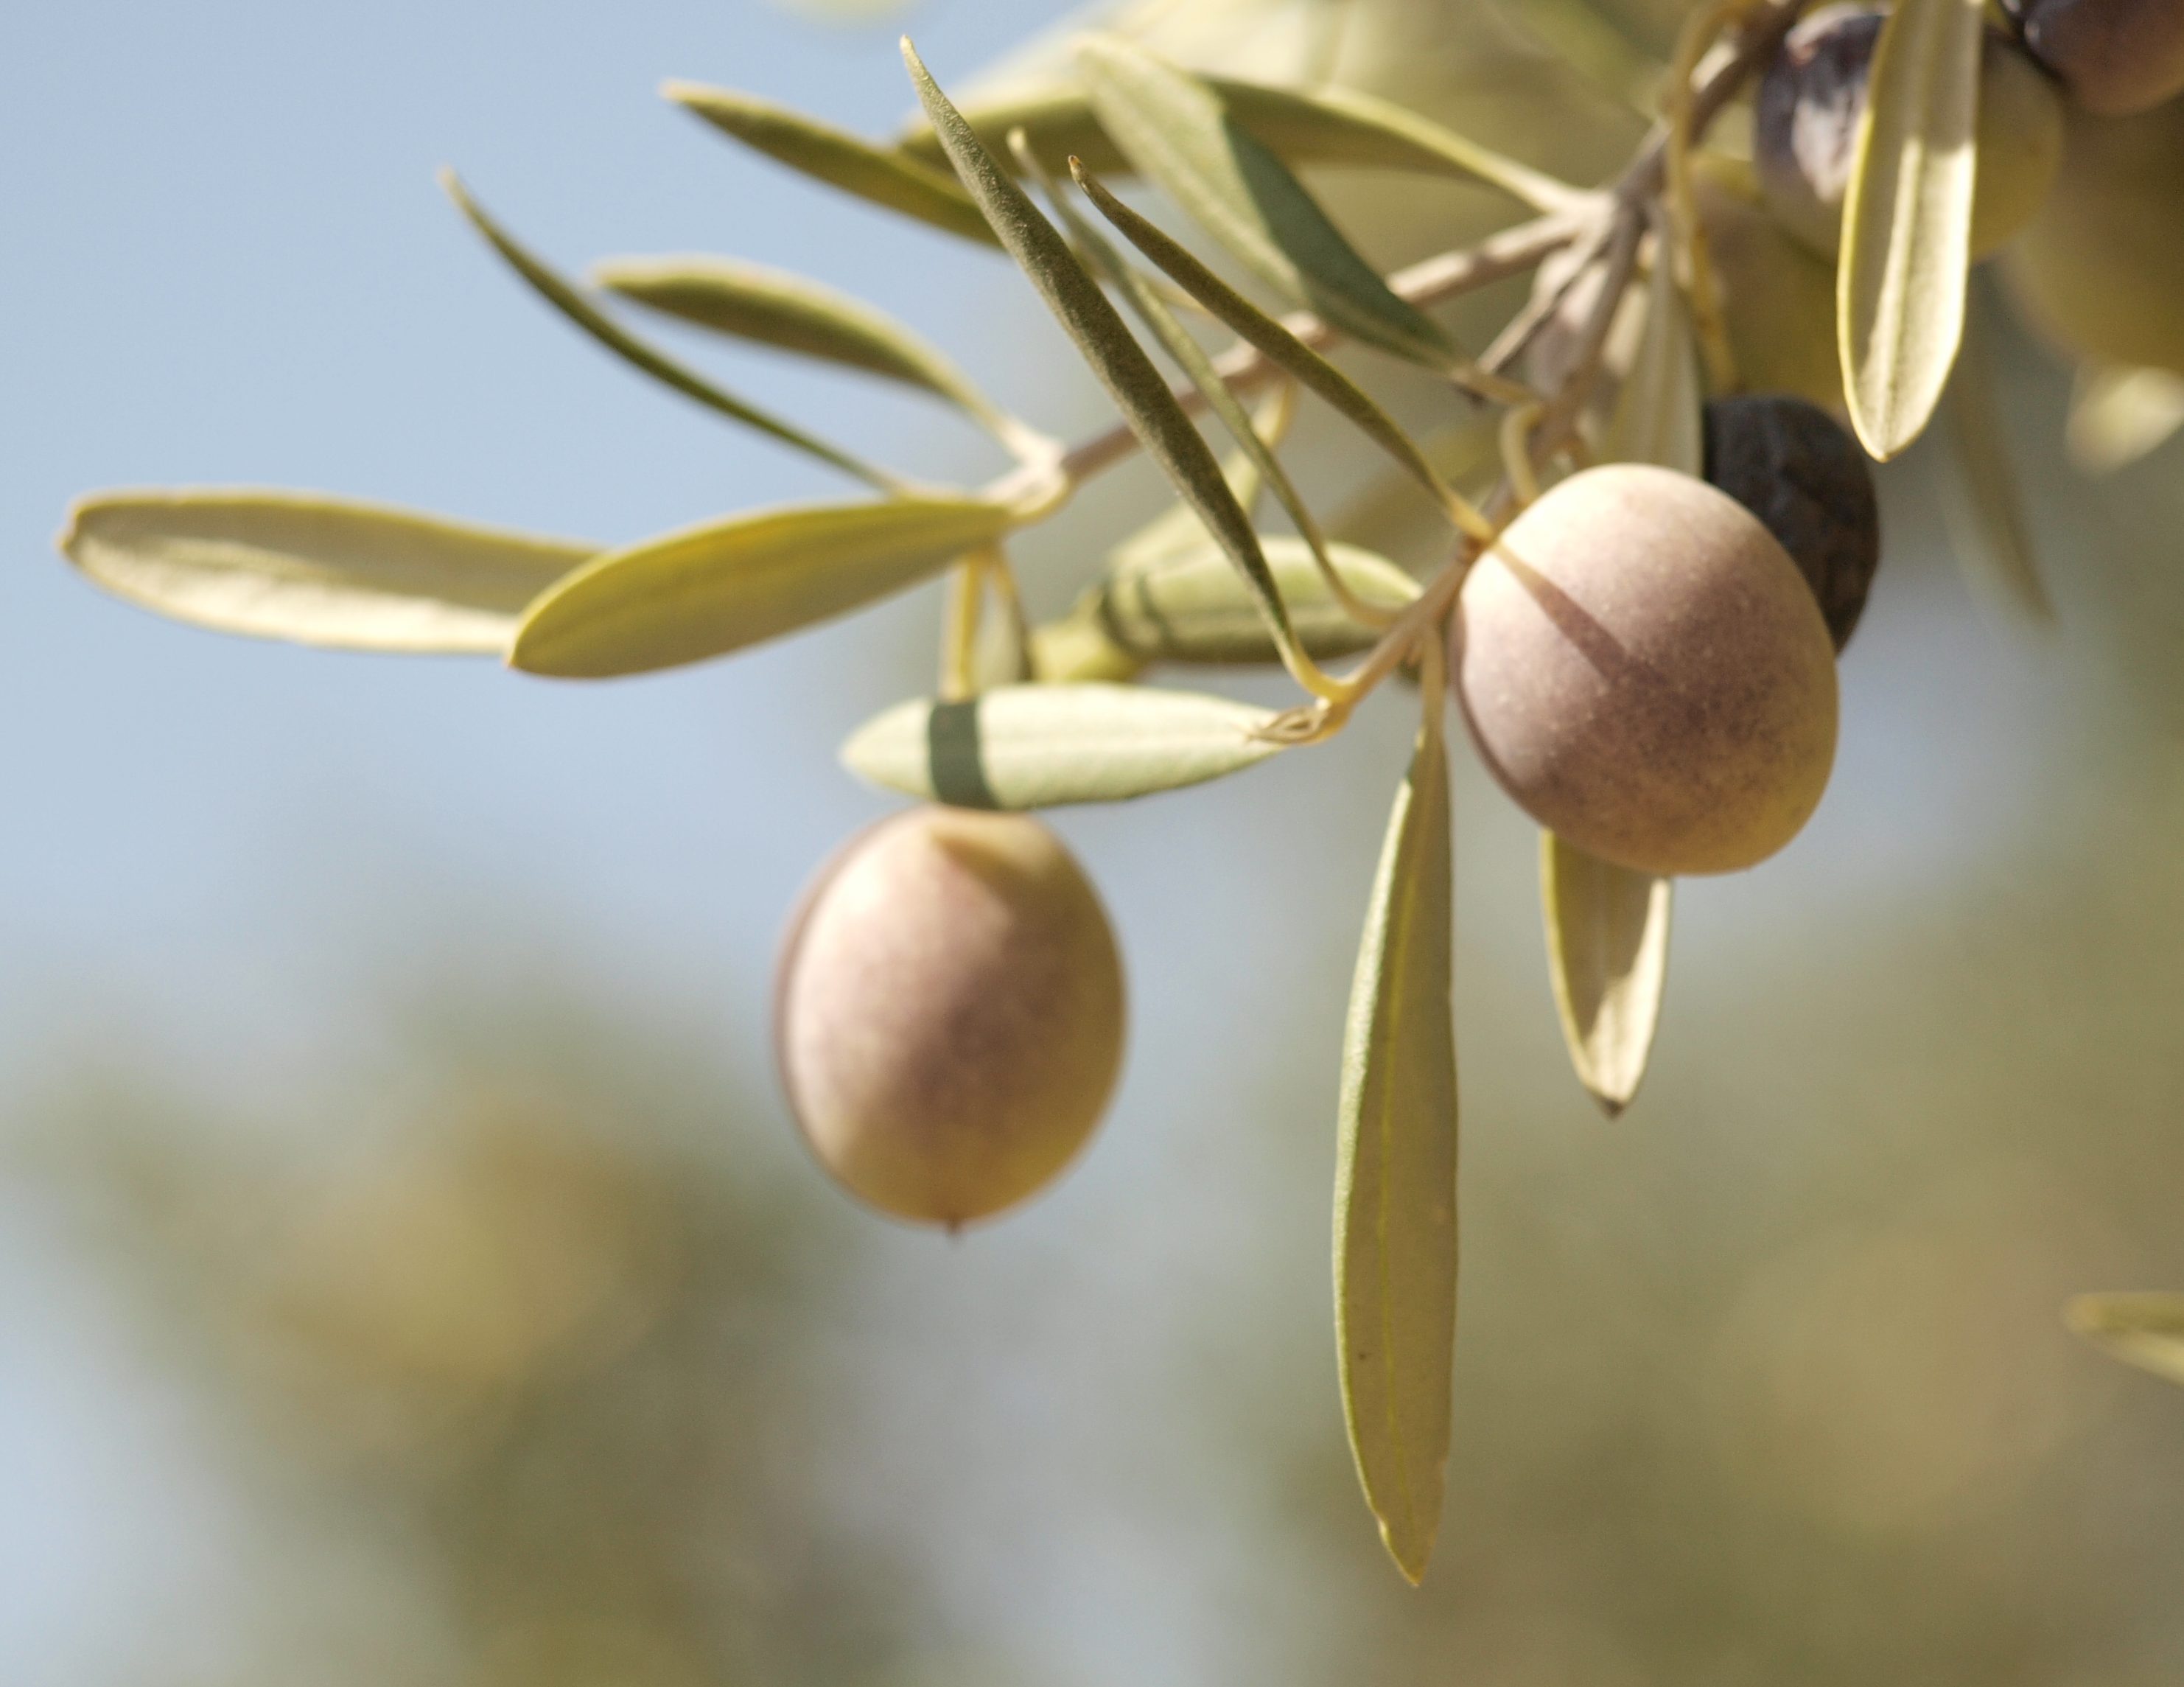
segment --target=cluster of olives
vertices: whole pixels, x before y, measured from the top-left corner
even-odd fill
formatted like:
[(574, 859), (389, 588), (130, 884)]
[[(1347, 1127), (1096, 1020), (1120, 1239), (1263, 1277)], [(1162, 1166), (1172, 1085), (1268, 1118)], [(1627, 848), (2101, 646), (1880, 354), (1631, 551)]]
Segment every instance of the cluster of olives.
[[(1816, 807), (1832, 763), (1837, 709), (1833, 656), (1857, 622), (1879, 554), (1876, 508), (1865, 459), (1829, 416), (1795, 397), (1724, 399), (1708, 407), (1709, 483), (1643, 466), (1603, 466), (1563, 481), (1516, 520), (1467, 580), (1450, 633), (1456, 690), (1486, 765), (1532, 817), (1607, 860), (1663, 874), (1725, 872), (1752, 865), (1786, 844)], [(1095, 891), (1053, 833), (1031, 817), (928, 806), (896, 815), (854, 840), (819, 874), (790, 926), (777, 986), (777, 1054), (790, 1103), (817, 1158), (850, 1190), (886, 1213), (954, 1228), (1007, 1208), (1043, 1187), (1076, 1154), (1098, 1120), (1117, 1076), (1125, 1025), (1117, 948)]]
[[(1997, 258), (2002, 275), (2027, 319), (2069, 355), (2100, 363), (2184, 373), (2184, 3), (2178, 0), (2005, 0), (2008, 27), (1989, 29), (1981, 60), (1972, 255)], [(1884, 8), (1836, 3), (1810, 13), (1791, 32), (1757, 89), (1752, 183), (1730, 171), (1703, 175), (1696, 186), (1733, 344), (1745, 377), (1756, 388), (1795, 392), (1834, 411), (1840, 408), (1834, 275), (1844, 199)]]
[[(1624, 868), (1662, 877), (1739, 871), (1781, 849), (1816, 808), (1833, 763), (1838, 709), (1836, 660), (1858, 620), (1880, 554), (1876, 502), (1866, 456), (1841, 427), (1833, 282), (1843, 205), (1883, 9), (1851, 3), (1815, 10), (1790, 33), (1758, 88), (1752, 179), (1701, 173), (1698, 201), (1747, 394), (1706, 406), (1704, 478), (1630, 463), (1591, 467), (1554, 485), (1510, 523), (1466, 578), (1449, 626), (1450, 677), (1483, 763), (1524, 813), (1572, 845)], [(855, 841), (822, 872), (791, 929), (778, 983), (777, 1050), (790, 1102), (820, 1160), (851, 1190), (888, 1213), (954, 1227), (1009, 1207), (1050, 1181), (1091, 1133), (1118, 1074), (1125, 1016), (1117, 950), (1094, 890), (1050, 831), (1024, 817), (928, 807), (894, 818)], [(2029, 317), (2077, 357), (2184, 372), (2184, 0), (2008, 0), (2008, 30), (1990, 29), (1981, 70), (1974, 256), (1997, 255)], [(1552, 381), (1565, 344), (1551, 334), (1535, 347), (1534, 379)]]

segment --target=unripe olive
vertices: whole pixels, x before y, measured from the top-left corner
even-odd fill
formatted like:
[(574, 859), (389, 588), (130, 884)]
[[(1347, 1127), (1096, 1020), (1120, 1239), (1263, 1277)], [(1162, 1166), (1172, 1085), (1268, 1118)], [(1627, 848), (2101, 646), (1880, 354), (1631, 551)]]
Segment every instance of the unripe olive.
[(1719, 293), (1724, 326), (1741, 381), (1752, 390), (1792, 393), (1837, 414), (1843, 411), (1844, 398), (1836, 332), (1836, 290), (1832, 269), (1791, 237), (1755, 201), (1708, 174), (1694, 179), (1695, 197)]
[(2118, 364), (2184, 372), (2184, 100), (2136, 116), (2112, 119), (2072, 113), (2057, 191), (2004, 259), (2004, 276), (2032, 323), (2074, 355)]
[[(1816, 10), (1792, 30), (1760, 82), (1757, 100), (1754, 160), (1767, 206), (1778, 220), (1815, 253), (1832, 260), (1838, 251), (1842, 210), (1875, 49), (1886, 14), (1882, 8), (1841, 3)], [(2048, 79), (2007, 36), (1990, 31), (1982, 53), (1976, 134), (1977, 161), (1972, 238), (1974, 256), (1986, 256), (2010, 239), (2032, 215), (2051, 188), (2061, 143), (2061, 105)]]
[(1824, 411), (1792, 395), (1769, 393), (1710, 401), (1704, 411), (1704, 474), (1707, 480), (1734, 498), (1762, 522), (1789, 555), (1813, 592), (1838, 653), (1846, 646), (1861, 616), (1879, 560), (1880, 542), (1878, 504), (1868, 458), (1852, 437)]
[(1524, 812), (1572, 844), (1614, 863), (1661, 875), (1729, 872), (1753, 865), (1787, 843), (1816, 807), (1830, 771), (1836, 735), (1837, 688), (1830, 635), (1803, 578), (1765, 527), (1734, 500), (1698, 479), (1650, 466), (1606, 465), (1562, 481), (1516, 519), (1465, 580), (1451, 631), (1451, 671), (1462, 709), (1485, 764)]
[(1030, 817), (928, 806), (892, 817), (846, 844), (810, 887), (786, 941), (776, 986), (776, 1050), (783, 1081), (797, 1120), (818, 1159), (845, 1187), (878, 1208), (900, 1217), (954, 1227), (1010, 1207), (1048, 1183), (1075, 1154), (1102, 1114), (1119, 1070), (1124, 1026), (1123, 985), (1117, 949), (1098, 897), (1071, 856), (1045, 825)]
[(2032, 54), (2060, 78), (2073, 101), (2084, 109), (2103, 115), (2126, 115), (2149, 109), (2184, 92), (2184, 4), (2178, 0), (2004, 0)]

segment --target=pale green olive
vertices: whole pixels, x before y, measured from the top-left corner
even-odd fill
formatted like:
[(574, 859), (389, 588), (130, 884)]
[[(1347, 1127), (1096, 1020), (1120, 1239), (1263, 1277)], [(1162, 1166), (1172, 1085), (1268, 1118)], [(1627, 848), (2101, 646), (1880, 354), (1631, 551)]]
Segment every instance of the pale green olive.
[(1653, 466), (1610, 464), (1561, 482), (1515, 520), (1466, 579), (1451, 630), (1451, 675), (1474, 740), (1494, 777), (1530, 817), (1578, 847), (1625, 867), (1664, 875), (1728, 872), (1754, 865), (1788, 843), (1818, 806), (1832, 765), (1837, 725), (1836, 676), (1830, 634), (1805, 579), (1766, 528), (1732, 498), (1697, 479)]
[(955, 1227), (1012, 1206), (1049, 1183), (1081, 1148), (1103, 1112), (1119, 1070), (1124, 1031), (1123, 983), (1117, 949), (1098, 897), (1069, 853), (1043, 823), (1028, 817), (928, 806), (894, 816), (853, 840), (821, 871), (789, 930), (776, 985), (776, 1053), (795, 1118), (819, 1161), (850, 1192), (894, 1216)]
[[(1843, 3), (1816, 10), (1793, 29), (1759, 84), (1755, 116), (1754, 161), (1767, 207), (1780, 221), (1816, 254), (1831, 260), (1838, 251), (1843, 204), (1864, 105), (1871, 60), (1886, 14), (1880, 8)], [(1976, 137), (1977, 169), (1972, 239), (1974, 256), (1986, 256), (2007, 243), (2036, 211), (2053, 181), (2061, 142), (2061, 104), (2048, 79), (2008, 36), (1990, 31), (1982, 53)]]
[(2004, 276), (2026, 315), (2036, 327), (2075, 356), (2184, 374), (2184, 100), (2130, 118), (2104, 118), (2072, 113), (2057, 191), (2004, 259)]
[(1712, 174), (1700, 174), (1694, 181), (1695, 198), (1719, 293), (1724, 326), (1741, 382), (1751, 390), (1791, 393), (1839, 416), (1845, 411), (1836, 327), (1836, 293), (1832, 267), (1790, 237), (1758, 203)]

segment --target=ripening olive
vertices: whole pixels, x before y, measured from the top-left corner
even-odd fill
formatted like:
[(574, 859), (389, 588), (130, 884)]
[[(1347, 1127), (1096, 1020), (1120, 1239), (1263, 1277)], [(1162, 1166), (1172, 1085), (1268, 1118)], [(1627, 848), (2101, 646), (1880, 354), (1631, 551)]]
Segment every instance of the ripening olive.
[(1845, 647), (1862, 613), (1878, 563), (1880, 541), (1877, 499), (1868, 459), (1855, 440), (1824, 411), (1791, 394), (1772, 394), (1735, 397), (1708, 402), (1704, 410), (1704, 478), (1736, 500), (1765, 525), (1791, 557), (1814, 595), (1838, 653)]
[[(1843, 206), (1874, 51), (1886, 14), (1880, 8), (1853, 3), (1826, 6), (1806, 17), (1790, 34), (1760, 82), (1757, 100), (1754, 159), (1766, 204), (1776, 218), (1815, 253), (1832, 260), (1838, 251)], [(2007, 36), (1990, 31), (1982, 53), (1976, 137), (1977, 159), (1972, 239), (1974, 256), (1986, 256), (2010, 239), (2037, 209), (2053, 180), (2061, 141), (2060, 103), (2047, 77)]]
[(1766, 527), (1730, 497), (1696, 478), (1647, 466), (1610, 464), (1559, 483), (1513, 522), (1465, 580), (1451, 631), (1451, 675), (1473, 736), (1490, 771), (1528, 814), (1580, 848), (1635, 869), (1666, 875), (1732, 871), (1753, 865), (1787, 843), (1817, 807), (1831, 768), (1836, 734), (1837, 686), (1829, 634), (1804, 579)]
[(813, 882), (788, 932), (776, 984), (776, 1053), (794, 1116), (819, 1160), (847, 1189), (898, 1217), (955, 1226), (1008, 1208), (1047, 1184), (1076, 1154), (1102, 1113), (1119, 1070), (1125, 1017), (1120, 958), (1100, 899), (1072, 858), (1046, 826), (1029, 817), (928, 806), (892, 817), (849, 842)]
[(2103, 115), (2127, 115), (2147, 110), (2184, 92), (2184, 4), (2178, 0), (2003, 0), (2031, 53), (2061, 79), (2073, 102), (2085, 109)]
[(2031, 322), (2072, 354), (2114, 363), (2184, 373), (2184, 100), (2130, 118), (2105, 118), (2072, 113), (2057, 191), (2004, 259), (2004, 276)]
[(1719, 293), (1724, 328), (1743, 383), (1753, 390), (1791, 393), (1840, 415), (1845, 407), (1837, 338), (1836, 279), (1830, 266), (1788, 235), (1761, 206), (1726, 182), (1702, 173), (1694, 178), (1695, 198)]

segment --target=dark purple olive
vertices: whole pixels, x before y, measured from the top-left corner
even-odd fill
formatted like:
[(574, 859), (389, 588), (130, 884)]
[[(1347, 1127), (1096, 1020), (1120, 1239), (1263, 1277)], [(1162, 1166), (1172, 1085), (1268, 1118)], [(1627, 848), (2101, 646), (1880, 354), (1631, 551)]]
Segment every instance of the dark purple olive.
[(2140, 113), (2184, 92), (2184, 0), (2004, 0), (2032, 54), (2059, 78), (2075, 104), (2098, 115), (2120, 116)]
[(1704, 477), (1758, 517), (1786, 550), (1814, 594), (1838, 654), (1846, 646), (1861, 616), (1880, 557), (1880, 533), (1876, 495), (1868, 460), (1860, 447), (1826, 412), (1800, 398), (1776, 393), (1713, 400), (1704, 411)]

